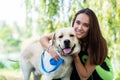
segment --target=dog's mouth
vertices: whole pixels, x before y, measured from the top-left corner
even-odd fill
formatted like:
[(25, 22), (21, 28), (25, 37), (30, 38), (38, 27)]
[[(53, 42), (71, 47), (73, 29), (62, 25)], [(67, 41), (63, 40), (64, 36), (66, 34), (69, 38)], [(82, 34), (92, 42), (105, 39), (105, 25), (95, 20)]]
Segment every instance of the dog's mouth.
[(71, 54), (73, 51), (76, 45), (75, 43), (72, 48), (69, 47), (62, 49), (60, 45), (59, 45), (62, 50), (63, 54), (66, 55)]

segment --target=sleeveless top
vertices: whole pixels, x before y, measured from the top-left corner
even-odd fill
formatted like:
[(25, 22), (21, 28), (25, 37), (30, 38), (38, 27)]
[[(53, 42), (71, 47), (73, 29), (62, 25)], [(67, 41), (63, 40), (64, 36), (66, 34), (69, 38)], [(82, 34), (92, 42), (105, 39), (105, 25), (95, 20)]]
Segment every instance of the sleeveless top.
[[(107, 56), (106, 58), (102, 64), (97, 66), (96, 67), (92, 74), (87, 80), (113, 80), (114, 77), (113, 72), (113, 71), (110, 60)], [(74, 61), (72, 62), (73, 70), (71, 74), (70, 79), (71, 80), (81, 80), (78, 74), (75, 66)], [(85, 48), (85, 51), (80, 51), (80, 53), (78, 54), (81, 61), (84, 66), (87, 59), (88, 55), (87, 50), (87, 48)], [(60, 79), (52, 79), (55, 80), (62, 80)]]
[[(107, 56), (107, 60), (109, 61), (105, 61), (101, 64), (103, 65), (98, 65), (99, 69), (98, 70), (96, 65), (96, 68), (92, 74), (87, 80), (113, 80), (113, 72), (111, 64), (109, 59), (108, 58)], [(87, 59), (88, 56), (87, 49), (86, 47), (85, 51), (80, 51), (80, 53), (78, 54), (81, 61), (84, 66)], [(81, 80), (78, 74), (75, 66), (74, 62), (73, 60), (72, 67), (73, 65), (73, 70), (71, 75), (70, 80)], [(99, 74), (100, 73), (102, 74)]]

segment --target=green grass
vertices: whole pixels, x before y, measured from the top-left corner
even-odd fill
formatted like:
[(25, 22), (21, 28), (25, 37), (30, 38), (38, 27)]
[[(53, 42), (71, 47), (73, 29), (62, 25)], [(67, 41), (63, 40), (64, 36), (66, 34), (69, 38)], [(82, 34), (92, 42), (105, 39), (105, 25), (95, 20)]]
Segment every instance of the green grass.
[(18, 70), (5, 69), (0, 69), (0, 80), (22, 80), (22, 77), (20, 71)]
[[(20, 70), (18, 69), (14, 70), (16, 69), (12, 70), (14, 69), (8, 69), (4, 68), (6, 69), (0, 69), (0, 80), (22, 80), (22, 74)], [(30, 80), (33, 80), (33, 76), (31, 74)], [(43, 80), (43, 76), (42, 79), (40, 80)]]

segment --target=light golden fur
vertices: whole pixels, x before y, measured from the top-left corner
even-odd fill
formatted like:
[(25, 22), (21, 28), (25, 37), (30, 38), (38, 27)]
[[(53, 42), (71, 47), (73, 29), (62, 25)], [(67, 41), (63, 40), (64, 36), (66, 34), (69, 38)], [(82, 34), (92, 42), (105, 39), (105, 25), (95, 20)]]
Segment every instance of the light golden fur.
[[(44, 72), (41, 67), (41, 63), (40, 58), (41, 60), (41, 54), (44, 49), (42, 47), (40, 43), (41, 42), (36, 42), (24, 49), (21, 55), (20, 59), (20, 63), (21, 69), (23, 73), (23, 76), (24, 80), (29, 80), (30, 74), (33, 70), (34, 80), (40, 80), (38, 79), (42, 76), (40, 75), (44, 75), (44, 80), (50, 80), (54, 79), (61, 78), (61, 80), (70, 80), (70, 76), (72, 71), (72, 67), (71, 64), (73, 60), (71, 55), (75, 53), (79, 53), (80, 49), (79, 41), (78, 40), (75, 35), (76, 34), (73, 28), (71, 27), (67, 28), (58, 29), (57, 31), (56, 31), (52, 41), (52, 45), (54, 46), (54, 50), (57, 51), (61, 51), (61, 50), (63, 51), (62, 55), (60, 54), (64, 60), (64, 62), (56, 71), (49, 73)], [(55, 66), (50, 65), (49, 61), (51, 57), (50, 54), (45, 54), (44, 57), (44, 64), (46, 68), (47, 69), (49, 70), (53, 68)], [(74, 48), (72, 52), (68, 54), (64, 54), (64, 51), (61, 49), (64, 49), (66, 45), (65, 42), (65, 40), (69, 40), (70, 45), (68, 46), (71, 48), (75, 47)]]

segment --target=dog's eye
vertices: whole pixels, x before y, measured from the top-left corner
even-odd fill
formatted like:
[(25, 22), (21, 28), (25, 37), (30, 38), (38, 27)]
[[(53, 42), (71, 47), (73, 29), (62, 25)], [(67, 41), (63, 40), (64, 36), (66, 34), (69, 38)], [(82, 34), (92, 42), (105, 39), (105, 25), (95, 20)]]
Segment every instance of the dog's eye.
[(63, 36), (64, 35), (60, 35), (59, 38), (62, 38)]
[(74, 35), (72, 34), (70, 34), (70, 37), (74, 37)]

